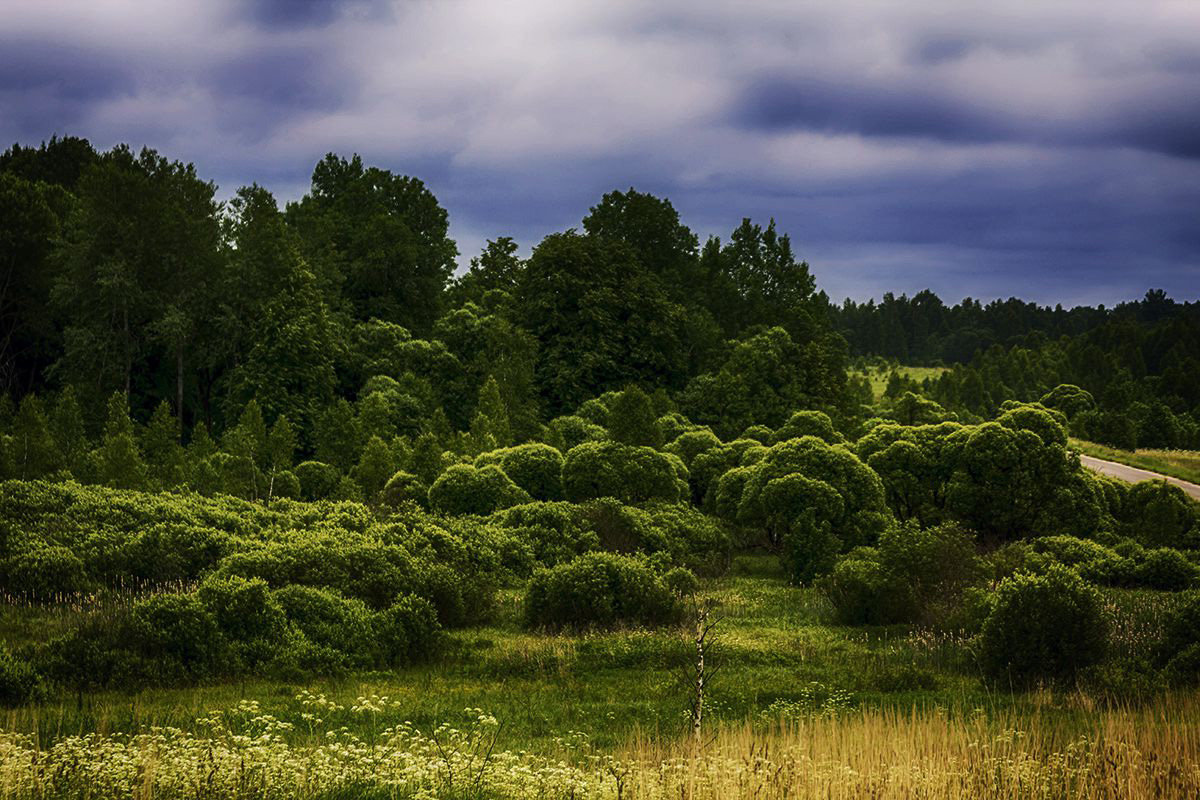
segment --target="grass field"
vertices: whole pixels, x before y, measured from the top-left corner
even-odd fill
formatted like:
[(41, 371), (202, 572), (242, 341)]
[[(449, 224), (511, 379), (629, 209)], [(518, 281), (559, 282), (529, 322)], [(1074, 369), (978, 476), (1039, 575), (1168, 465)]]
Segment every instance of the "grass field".
[[(886, 389), (893, 368), (888, 366), (868, 366), (865, 370), (860, 373), (869, 379), (876, 402), (882, 398)], [(894, 369), (902, 376), (909, 377), (919, 383), (928, 378), (936, 378), (949, 369), (945, 367), (900, 366)]]
[[(463, 708), (482, 708), (503, 722), (497, 747), (551, 754), (566, 731), (584, 731), (595, 746), (612, 751), (642, 734), (670, 741), (687, 732), (690, 697), (680, 672), (693, 655), (685, 630), (632, 630), (576, 635), (543, 635), (522, 630), (519, 592), (504, 592), (499, 617), (491, 626), (454, 632), (452, 650), (437, 663), (392, 672), (362, 673), (338, 679), (293, 682), (251, 680), (214, 686), (59, 696), (36, 706), (0, 712), (0, 729), (31, 736), (40, 748), (70, 735), (132, 733), (151, 725), (193, 731), (210, 709), (230, 709), (245, 700), (256, 700), (261, 711), (294, 726), (287, 739), (295, 745), (313, 744), (304, 715), (310, 711), (296, 696), (307, 691), (343, 708), (327, 713), (327, 721), (359, 736), (407, 721), (424, 730), (463, 721)], [(718, 667), (706, 699), (706, 718), (716, 723), (742, 725), (862, 710), (949, 709), (959, 714), (978, 709), (1003, 714), (1046, 708), (1046, 700), (991, 691), (980, 679), (971, 650), (963, 637), (903, 626), (855, 628), (829, 624), (827, 602), (813, 589), (788, 586), (773, 556), (741, 556), (728, 577), (704, 581), (704, 591), (718, 602), (717, 638), (708, 658)], [(1169, 593), (1109, 589), (1118, 650), (1134, 656), (1152, 645), (1143, 634), (1177, 596)], [(0, 605), (0, 631), (11, 644), (42, 637), (63, 626), (69, 611)], [(367, 718), (351, 710), (363, 697), (387, 697), (382, 711)], [(1071, 709), (1078, 699), (1065, 698), (1061, 708)]]
[[(520, 592), (505, 591), (496, 620), (487, 627), (455, 631), (451, 651), (436, 663), (401, 670), (295, 682), (254, 680), (212, 686), (57, 696), (37, 705), (0, 712), (0, 800), (121, 797), (150, 798), (624, 798), (852, 797), (999, 798), (1022, 796), (1089, 798), (1195, 797), (1200, 790), (1200, 692), (1109, 703), (1099, 693), (1077, 690), (1012, 693), (984, 685), (965, 638), (905, 626), (854, 628), (830, 625), (828, 604), (816, 590), (789, 586), (772, 556), (742, 555), (727, 577), (704, 580), (702, 588), (721, 616), (709, 659), (714, 664), (701, 739), (690, 736), (688, 691), (681, 673), (694, 654), (685, 628), (547, 636), (522, 629)], [(1178, 594), (1106, 589), (1116, 657), (1141, 656), (1154, 646), (1151, 632)], [(74, 608), (0, 605), (0, 634), (12, 644), (44, 638), (70, 623)]]
[(1200, 483), (1200, 451), (1139, 449), (1131, 452), (1072, 438), (1069, 444), (1084, 454), (1175, 477), (1195, 483)]

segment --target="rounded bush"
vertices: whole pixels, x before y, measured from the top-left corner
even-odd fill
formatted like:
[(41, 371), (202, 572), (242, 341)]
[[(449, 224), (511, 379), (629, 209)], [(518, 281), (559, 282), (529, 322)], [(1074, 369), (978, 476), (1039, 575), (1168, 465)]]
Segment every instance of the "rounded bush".
[(1193, 683), (1200, 681), (1200, 591), (1191, 591), (1180, 596), (1177, 604), (1167, 615), (1163, 624), (1163, 633), (1157, 656), (1157, 664), (1164, 667), (1168, 677), (1172, 682)]
[(480, 468), (464, 464), (459, 464), (450, 467), (434, 482), (429, 491), (429, 501), (432, 508), (446, 513), (460, 515), (486, 515), (501, 509), (524, 503), (532, 502), (530, 496), (513, 482), (499, 467), (491, 466)]
[(823, 578), (819, 584), (822, 592), (831, 603), (836, 621), (846, 625), (889, 624), (909, 620), (912, 615), (912, 597), (908, 589), (877, 561), (848, 557), (837, 563), (832, 572)]
[(1108, 641), (1108, 626), (1099, 592), (1066, 567), (1051, 564), (1043, 574), (1019, 573), (1003, 581), (997, 590), (994, 607), (983, 623), (979, 641), (981, 662), (988, 676), (997, 682), (1025, 686), (1041, 680), (1069, 679), (1082, 669), (1097, 663), (1104, 657)]
[(680, 469), (686, 470), (678, 460), (648, 447), (626, 445), (611, 441), (583, 443), (569, 451), (562, 472), (564, 493), (567, 500), (576, 502), (605, 497), (615, 498), (625, 503), (636, 503), (654, 499), (677, 502), (688, 493), (686, 478), (681, 482), (679, 475)]
[(525, 597), (526, 622), (530, 627), (550, 629), (610, 628), (620, 624), (653, 626), (669, 623), (680, 619), (681, 607), (678, 599), (656, 574), (642, 560), (609, 553), (590, 553), (560, 566), (538, 572), (531, 581)]
[(388, 608), (376, 613), (372, 623), (374, 637), (384, 664), (388, 666), (401, 666), (429, 659), (441, 649), (444, 639), (441, 626), (438, 621), (437, 613), (432, 604), (423, 598), (407, 595), (401, 597)]
[(1038, 435), (1046, 445), (1055, 444), (1065, 446), (1067, 442), (1066, 418), (1063, 414), (1033, 404), (1024, 404), (1008, 410), (996, 419), (1000, 424), (1013, 430), (1028, 430)]
[(676, 567), (667, 572), (663, 577), (664, 584), (677, 596), (683, 598), (692, 596), (699, 590), (699, 582), (695, 574), (686, 568)]
[(1200, 579), (1200, 567), (1190, 561), (1179, 551), (1168, 548), (1159, 548), (1146, 551), (1139, 563), (1133, 568), (1132, 579), (1139, 586), (1147, 588), (1171, 591), (1183, 590), (1195, 586)]
[(299, 482), (301, 499), (312, 501), (326, 499), (332, 496), (336, 490), (341, 477), (340, 471), (332, 465), (317, 461), (305, 461), (296, 466), (294, 472)]
[(562, 469), (565, 459), (558, 449), (543, 443), (528, 443), (483, 454), (476, 459), (475, 466), (498, 465), (511, 480), (535, 500), (542, 501), (562, 500)]
[(1190, 499), (1183, 490), (1164, 481), (1144, 481), (1135, 484), (1126, 495), (1121, 517), (1128, 522), (1130, 533), (1141, 543), (1147, 546), (1192, 549), (1200, 545), (1200, 505)]
[(771, 443), (777, 443), (805, 436), (815, 436), (830, 444), (844, 443), (845, 439), (834, 427), (832, 422), (828, 415), (823, 412), (810, 410), (795, 412), (779, 429), (774, 432)]
[(48, 601), (56, 598), (73, 596), (85, 592), (90, 586), (83, 561), (68, 548), (54, 545), (38, 545), (11, 558), (3, 571), (7, 574), (6, 586), (8, 591), (15, 595), (38, 601)]
[(333, 591), (303, 586), (291, 585), (274, 592), (274, 598), (283, 609), (288, 620), (317, 648), (334, 652), (334, 657), (327, 660), (332, 663), (342, 660), (351, 665), (370, 666), (375, 662), (375, 645), (372, 625), (373, 617), (365, 604), (357, 600), (343, 597)]
[(515, 506), (491, 517), (520, 540), (528, 544), (536, 561), (545, 566), (551, 566), (568, 561), (586, 552), (599, 549), (601, 544), (599, 536), (585, 525), (575, 505), (562, 502), (552, 503), (534, 503)]
[(195, 594), (165, 594), (152, 596), (134, 606), (128, 622), (125, 644), (142, 659), (146, 677), (155, 682), (172, 683), (182, 680), (193, 681), (214, 675), (226, 669), (225, 660), (227, 641), (222, 634), (215, 618)]
[(767, 446), (771, 445), (775, 440), (775, 434), (770, 427), (763, 425), (751, 425), (744, 430), (738, 437), (738, 439), (752, 440)]
[(605, 428), (580, 416), (570, 415), (554, 418), (547, 426), (546, 441), (564, 453), (585, 442), (606, 440), (608, 436)]
[(286, 470), (275, 473), (271, 487), (273, 497), (277, 498), (294, 499), (300, 499), (302, 491), (301, 485), (299, 479), (294, 472)]
[(251, 646), (250, 664), (270, 659), (270, 646), (282, 638), (286, 627), (286, 618), (283, 608), (271, 594), (267, 581), (258, 578), (248, 579), (237, 576), (220, 577), (214, 576), (206, 580), (197, 590), (197, 597), (213, 616), (222, 633), (239, 644)]
[(404, 471), (397, 471), (388, 481), (383, 488), (381, 497), (384, 504), (396, 508), (408, 502), (423, 507), (428, 504), (428, 487), (414, 474)]
[(665, 447), (666, 451), (679, 457), (690, 470), (696, 457), (708, 451), (722, 446), (722, 441), (710, 430), (705, 428), (685, 432), (681, 434)]
[(892, 574), (901, 577), (909, 584), (916, 599), (923, 606), (953, 597), (982, 576), (984, 567), (977, 556), (974, 538), (970, 532), (953, 523), (946, 523), (938, 526), (922, 528), (914, 524), (892, 526), (879, 537), (879, 550), (880, 560)]

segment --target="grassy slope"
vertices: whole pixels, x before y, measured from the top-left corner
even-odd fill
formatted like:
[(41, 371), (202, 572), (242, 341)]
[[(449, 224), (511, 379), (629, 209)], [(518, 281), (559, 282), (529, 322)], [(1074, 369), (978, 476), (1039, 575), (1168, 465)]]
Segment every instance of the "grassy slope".
[(1131, 452), (1072, 438), (1069, 443), (1083, 454), (1175, 477), (1195, 483), (1200, 483), (1200, 451), (1139, 449)]

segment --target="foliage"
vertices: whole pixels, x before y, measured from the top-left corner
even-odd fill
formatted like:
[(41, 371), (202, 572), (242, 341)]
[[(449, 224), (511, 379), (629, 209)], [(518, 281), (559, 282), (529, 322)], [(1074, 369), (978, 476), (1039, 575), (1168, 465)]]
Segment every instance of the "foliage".
[(580, 502), (595, 498), (610, 497), (625, 503), (635, 503), (651, 500), (678, 501), (687, 495), (687, 470), (679, 460), (648, 447), (627, 445), (611, 441), (596, 441), (582, 443), (568, 451), (562, 470), (563, 491), (567, 501)]
[(563, 499), (562, 473), (565, 460), (561, 452), (552, 446), (542, 443), (529, 443), (482, 454), (475, 459), (475, 467), (497, 465), (515, 484), (537, 501), (553, 501)]
[(997, 590), (993, 609), (984, 621), (979, 641), (981, 663), (989, 677), (998, 682), (1026, 685), (1042, 680), (1068, 679), (1102, 658), (1108, 645), (1108, 627), (1099, 593), (1066, 567), (1051, 566), (1042, 574), (1019, 573), (1001, 583)]
[(537, 573), (530, 582), (525, 599), (526, 623), (533, 627), (552, 629), (569, 628), (606, 628), (621, 624), (653, 626), (667, 624), (679, 619), (681, 612), (678, 599), (655, 572), (643, 562), (626, 556), (604, 553), (594, 553), (581, 556), (570, 562)]
[(480, 467), (463, 464), (450, 466), (429, 488), (429, 503), (433, 509), (453, 514), (471, 514), (486, 515), (503, 508), (530, 502), (531, 498), (528, 493), (515, 484), (499, 467), (493, 465)]

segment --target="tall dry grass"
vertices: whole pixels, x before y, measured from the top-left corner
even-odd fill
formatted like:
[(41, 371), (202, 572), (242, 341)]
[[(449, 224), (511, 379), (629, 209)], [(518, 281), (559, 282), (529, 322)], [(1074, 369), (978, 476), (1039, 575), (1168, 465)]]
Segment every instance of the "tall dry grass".
[[(460, 731), (445, 725), (423, 732), (406, 723), (360, 737), (321, 720), (343, 708), (322, 696), (304, 693), (296, 698), (307, 711), (303, 736), (296, 726), (261, 712), (257, 703), (244, 700), (237, 708), (209, 713), (198, 733), (152, 726), (135, 736), (91, 734), (63, 738), (47, 749), (29, 737), (0, 731), (0, 800), (131, 797), (146, 800), (237, 797), (246, 800), (293, 800), (347, 798), (600, 798), (622, 800), (754, 800), (869, 798), (973, 799), (1056, 798), (1080, 800), (1200, 797), (1200, 694), (1178, 695), (1141, 707), (1096, 709), (1085, 695), (1066, 698), (1035, 694), (994, 713), (872, 709), (799, 715), (765, 724), (760, 720), (716, 728), (710, 740), (635, 737), (618, 753), (594, 749), (583, 734), (570, 733), (559, 739), (559, 753), (539, 755), (495, 749), (501, 722), (475, 708), (476, 721)], [(350, 711), (373, 719), (390, 705), (387, 697), (360, 698)]]
[(784, 721), (766, 732), (748, 725), (724, 728), (700, 748), (691, 740), (667, 745), (644, 738), (634, 741), (619, 761), (639, 765), (625, 776), (621, 794), (627, 798), (755, 798), (759, 800), (790, 798), (956, 798), (1114, 798), (1200, 798), (1200, 704), (1194, 696), (1167, 700), (1149, 707), (1105, 710), (1035, 708), (1028, 712), (952, 715), (940, 710), (908, 712), (868, 710), (835, 716)]

